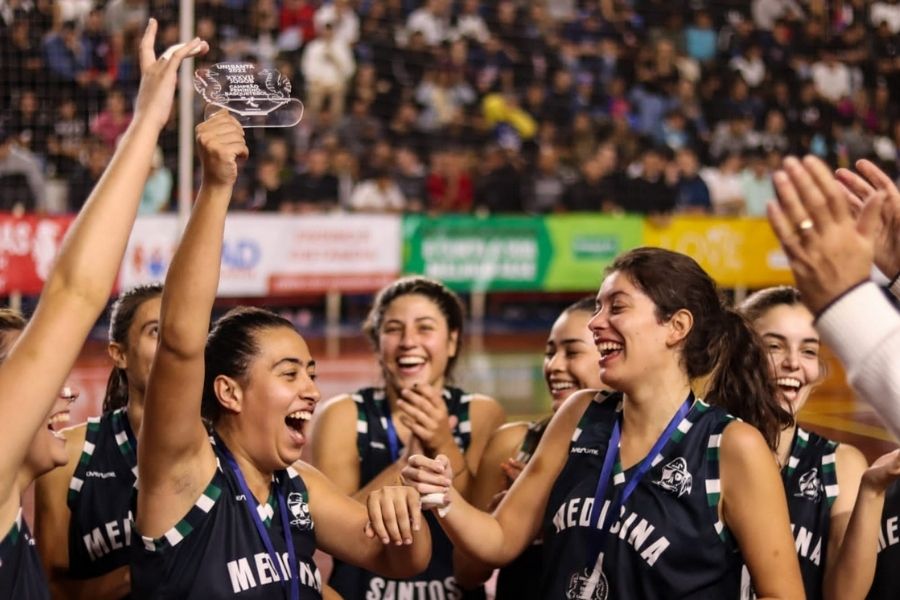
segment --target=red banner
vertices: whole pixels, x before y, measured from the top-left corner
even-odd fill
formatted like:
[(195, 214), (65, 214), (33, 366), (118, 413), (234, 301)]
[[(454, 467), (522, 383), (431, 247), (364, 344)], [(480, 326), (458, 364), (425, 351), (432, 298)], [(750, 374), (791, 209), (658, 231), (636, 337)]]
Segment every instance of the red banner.
[(74, 218), (72, 215), (50, 216), (27, 215), (16, 217), (9, 214), (0, 214), (0, 294), (7, 295), (12, 292), (20, 292), (27, 295), (34, 295), (40, 292), (53, 264), (65, 233)]

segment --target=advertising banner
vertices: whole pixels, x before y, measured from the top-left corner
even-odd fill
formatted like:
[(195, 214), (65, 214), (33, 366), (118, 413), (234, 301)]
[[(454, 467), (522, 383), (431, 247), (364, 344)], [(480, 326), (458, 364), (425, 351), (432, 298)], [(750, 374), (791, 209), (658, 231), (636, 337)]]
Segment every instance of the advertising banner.
[(588, 291), (597, 289), (604, 267), (618, 254), (641, 243), (642, 219), (634, 217), (610, 217), (572, 214), (546, 217), (478, 217), (457, 215), (437, 218), (410, 216), (404, 219), (405, 240), (404, 271), (436, 278), (459, 290), (474, 291), (523, 290), (530, 291)]
[(34, 295), (40, 293), (60, 246), (63, 236), (73, 220), (73, 216), (56, 216), (52, 217), (29, 215), (17, 217), (7, 214), (0, 214), (0, 294), (6, 295), (12, 292), (20, 292), (27, 295)]
[(677, 217), (658, 224), (647, 219), (643, 236), (645, 245), (662, 247), (684, 253), (692, 257), (723, 287), (743, 286), (753, 288), (792, 283), (793, 278), (785, 256), (766, 219), (754, 218)]
[[(331, 292), (372, 292), (400, 275), (400, 217), (389, 215), (324, 215), (292, 216), (277, 214), (234, 214), (226, 222), (223, 244), (219, 295), (225, 297), (255, 297)], [(121, 286), (126, 287), (163, 279), (177, 243), (179, 228), (174, 214), (139, 218), (129, 243), (121, 275)]]

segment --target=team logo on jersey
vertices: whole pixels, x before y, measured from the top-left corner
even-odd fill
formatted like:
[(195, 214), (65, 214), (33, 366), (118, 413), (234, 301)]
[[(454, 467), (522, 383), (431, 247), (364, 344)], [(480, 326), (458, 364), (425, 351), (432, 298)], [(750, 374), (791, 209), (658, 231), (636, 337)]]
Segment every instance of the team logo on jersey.
[(795, 493), (793, 497), (804, 498), (814, 502), (818, 502), (820, 498), (823, 488), (821, 480), (818, 474), (817, 468), (812, 468), (799, 478), (799, 490)]
[(587, 568), (581, 571), (577, 571), (571, 575), (566, 593), (566, 600), (607, 600), (609, 592), (607, 579), (602, 571), (597, 571)]
[(679, 457), (666, 464), (662, 469), (660, 479), (654, 483), (664, 489), (675, 494), (679, 497), (685, 494), (690, 494), (692, 489), (692, 476), (687, 468), (687, 464), (684, 458)]
[(290, 525), (295, 527), (302, 531), (311, 531), (313, 528), (313, 523), (309, 511), (309, 507), (302, 494), (298, 492), (291, 492), (288, 496), (287, 503), (291, 518)]

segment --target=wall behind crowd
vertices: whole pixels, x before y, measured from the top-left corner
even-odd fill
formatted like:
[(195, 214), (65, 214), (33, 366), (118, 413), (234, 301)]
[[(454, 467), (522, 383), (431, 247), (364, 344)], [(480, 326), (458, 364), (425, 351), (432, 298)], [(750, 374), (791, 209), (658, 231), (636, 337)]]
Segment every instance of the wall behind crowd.
[[(839, 167), (865, 156), (874, 159), (896, 178), (900, 165), (900, 2), (855, 0), (603, 0), (501, 1), (459, 0), (197, 0), (196, 31), (213, 45), (204, 63), (250, 60), (286, 74), (307, 111), (295, 129), (249, 131), (252, 159), (239, 181), (233, 203), (234, 210), (300, 213), (311, 211), (541, 213), (572, 211), (760, 215), (772, 193), (771, 174), (786, 153), (814, 153)], [(130, 119), (139, 76), (135, 53), (139, 32), (150, 14), (161, 21), (157, 52), (178, 41), (178, 2), (162, 0), (39, 0), (0, 2), (0, 211), (75, 212), (84, 203)], [(177, 116), (173, 114), (162, 138), (141, 202), (141, 213), (171, 212), (177, 155)]]

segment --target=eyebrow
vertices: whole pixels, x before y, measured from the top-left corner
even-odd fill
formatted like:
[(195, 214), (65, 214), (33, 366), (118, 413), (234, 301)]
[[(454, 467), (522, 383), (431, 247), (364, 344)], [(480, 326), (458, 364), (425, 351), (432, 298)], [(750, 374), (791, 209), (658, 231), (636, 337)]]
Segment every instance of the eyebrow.
[[(762, 337), (771, 337), (781, 341), (787, 342), (787, 338), (780, 334), (769, 332), (765, 332), (767, 333), (762, 334)], [(820, 344), (820, 340), (817, 338), (804, 338), (800, 343), (811, 343)]]
[(159, 319), (153, 319), (146, 322), (141, 326), (141, 330), (143, 330), (150, 326), (158, 325), (159, 323)]
[(297, 358), (291, 357), (287, 357), (279, 360), (273, 364), (272, 369), (274, 369), (285, 363), (297, 366), (303, 368), (305, 363), (306, 369), (314, 369), (316, 366), (316, 360), (311, 360), (307, 363)]
[[(425, 321), (425, 320), (438, 322), (436, 317), (428, 316), (422, 316), (414, 318), (414, 322)], [(397, 318), (391, 318), (385, 320), (384, 324), (393, 323), (398, 323), (403, 324), (404, 320)]]

